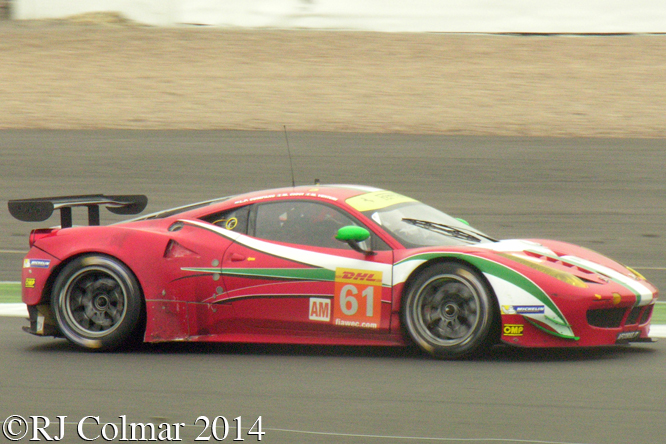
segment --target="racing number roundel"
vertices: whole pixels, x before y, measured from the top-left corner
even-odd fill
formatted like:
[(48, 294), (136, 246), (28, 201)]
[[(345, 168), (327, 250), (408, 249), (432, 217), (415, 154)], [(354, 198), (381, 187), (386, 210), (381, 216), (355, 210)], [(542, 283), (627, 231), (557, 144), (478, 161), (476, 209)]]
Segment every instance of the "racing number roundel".
[(382, 272), (342, 268), (336, 268), (334, 295), (334, 325), (353, 327), (372, 328), (379, 328), (381, 314)]

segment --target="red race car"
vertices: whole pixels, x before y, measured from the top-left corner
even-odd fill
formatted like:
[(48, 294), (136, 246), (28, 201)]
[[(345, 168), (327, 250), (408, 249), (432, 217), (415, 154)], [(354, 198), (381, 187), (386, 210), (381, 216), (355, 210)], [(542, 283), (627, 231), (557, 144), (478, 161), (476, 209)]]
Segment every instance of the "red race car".
[[(99, 205), (119, 214), (139, 214), (147, 204), (145, 196), (75, 196), (9, 201), (10, 214), (23, 221), (46, 221), (56, 209), (61, 211), (61, 227), (32, 230), (29, 251), (23, 262), (22, 293), (30, 315), (28, 332), (38, 335), (63, 336), (80, 347), (101, 350), (115, 349), (135, 341), (198, 341), (399, 346), (413, 343), (437, 358), (455, 358), (475, 354), (496, 343), (527, 347), (583, 347), (649, 341), (650, 316), (659, 292), (636, 271), (580, 246), (549, 240), (497, 240), (440, 211), (408, 197), (380, 189), (349, 185), (328, 186), (316, 185), (261, 191), (194, 204), (100, 227)], [(72, 226), (72, 207), (87, 206), (89, 226)]]

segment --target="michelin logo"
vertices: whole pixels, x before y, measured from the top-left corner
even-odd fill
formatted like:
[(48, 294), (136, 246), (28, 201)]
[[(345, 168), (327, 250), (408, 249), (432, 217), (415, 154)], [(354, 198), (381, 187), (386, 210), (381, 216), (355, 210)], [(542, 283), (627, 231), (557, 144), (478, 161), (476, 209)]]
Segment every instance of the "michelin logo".
[(502, 314), (517, 314), (521, 315), (530, 314), (541, 314), (545, 313), (545, 306), (541, 305), (501, 305)]
[(37, 259), (25, 259), (24, 261), (23, 268), (49, 268), (51, 260)]

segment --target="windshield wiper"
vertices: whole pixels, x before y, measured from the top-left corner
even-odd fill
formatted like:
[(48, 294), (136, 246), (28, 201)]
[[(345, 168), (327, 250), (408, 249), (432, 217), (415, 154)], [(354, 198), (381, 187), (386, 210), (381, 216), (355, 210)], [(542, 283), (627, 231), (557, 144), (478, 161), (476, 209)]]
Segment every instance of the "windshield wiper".
[[(444, 224), (427, 221), (408, 218), (402, 218), (402, 221), (418, 227), (426, 229), (453, 237), (472, 242), (481, 242), (481, 238), (453, 226)], [(479, 234), (479, 236), (488, 237)]]

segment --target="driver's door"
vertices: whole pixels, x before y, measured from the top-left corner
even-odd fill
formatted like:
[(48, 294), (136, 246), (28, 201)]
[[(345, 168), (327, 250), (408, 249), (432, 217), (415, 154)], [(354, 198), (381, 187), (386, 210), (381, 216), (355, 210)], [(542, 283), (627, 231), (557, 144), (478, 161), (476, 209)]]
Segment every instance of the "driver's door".
[(345, 335), (388, 333), (391, 310), (392, 295), (391, 291), (393, 251), (378, 238), (365, 240), (365, 247), (374, 249), (375, 255), (355, 251), (347, 244), (335, 239), (337, 230), (344, 226), (362, 224), (336, 207), (318, 202), (287, 200), (257, 204), (251, 211), (248, 236), (240, 236), (225, 252), (222, 265), (228, 299), (233, 305), (235, 314), (248, 333), (287, 333), (306, 336), (310, 334)]

